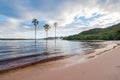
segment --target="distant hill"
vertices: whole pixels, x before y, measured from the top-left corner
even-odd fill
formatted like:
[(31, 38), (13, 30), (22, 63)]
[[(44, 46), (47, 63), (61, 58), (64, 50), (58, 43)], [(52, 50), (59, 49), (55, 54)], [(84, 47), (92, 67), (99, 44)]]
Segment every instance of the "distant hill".
[(120, 23), (106, 28), (96, 28), (81, 32), (81, 33), (69, 36), (63, 38), (63, 39), (70, 40), (120, 40)]

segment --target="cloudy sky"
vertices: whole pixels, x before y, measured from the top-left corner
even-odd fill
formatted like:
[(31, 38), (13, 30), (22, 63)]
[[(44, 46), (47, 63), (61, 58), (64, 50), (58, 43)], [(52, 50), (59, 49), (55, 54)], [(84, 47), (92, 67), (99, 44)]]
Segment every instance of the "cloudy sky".
[(43, 28), (43, 25), (46, 23), (50, 24), (51, 28), (49, 31), (49, 36), (54, 36), (54, 30), (53, 23), (56, 22), (58, 23), (57, 31), (57, 35), (60, 36), (65, 36), (69, 35), (76, 34), (82, 31), (94, 28), (102, 28), (115, 24), (120, 23), (120, 0), (0, 0), (0, 37), (5, 38), (34, 38), (34, 27), (32, 23), (31, 22), (33, 18), (37, 18), (39, 20), (39, 24), (37, 28), (37, 36), (38, 38), (42, 38), (45, 37), (45, 32)]

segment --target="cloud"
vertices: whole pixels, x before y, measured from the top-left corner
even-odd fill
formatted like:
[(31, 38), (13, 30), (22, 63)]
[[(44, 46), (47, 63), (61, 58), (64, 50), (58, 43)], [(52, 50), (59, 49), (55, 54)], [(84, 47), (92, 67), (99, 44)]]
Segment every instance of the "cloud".
[(91, 27), (92, 26), (99, 25), (99, 27), (105, 27), (115, 24), (120, 23), (120, 17), (119, 13), (115, 12), (113, 13), (109, 13), (105, 15), (104, 15), (101, 17), (90, 22)]
[(58, 25), (57, 30), (59, 34), (58, 35), (64, 36), (72, 34), (75, 34), (87, 29), (105, 27), (115, 24), (120, 23), (120, 8), (119, 6), (120, 0), (78, 0), (0, 0), (0, 37), (4, 37), (2, 36), (9, 37), (26, 37), (30, 38), (34, 37), (33, 31), (34, 33), (34, 27), (32, 23), (31, 22), (33, 18), (37, 18), (39, 21), (38, 34), (40, 34), (42, 35), (37, 37), (43, 37), (45, 36), (43, 26), (45, 23), (49, 23), (51, 26), (52, 27), (50, 31), (49, 29), (50, 36), (54, 36), (54, 29), (53, 24), (54, 22), (58, 22)]

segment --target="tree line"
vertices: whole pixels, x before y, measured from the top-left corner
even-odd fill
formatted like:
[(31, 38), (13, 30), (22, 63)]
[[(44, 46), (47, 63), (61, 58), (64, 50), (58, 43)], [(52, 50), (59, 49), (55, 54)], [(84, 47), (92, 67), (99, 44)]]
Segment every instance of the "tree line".
[(115, 25), (114, 25), (107, 28), (97, 28), (85, 31), (84, 31), (80, 33), (75, 35), (71, 35), (63, 38), (63, 39), (68, 40), (120, 40), (120, 23)]

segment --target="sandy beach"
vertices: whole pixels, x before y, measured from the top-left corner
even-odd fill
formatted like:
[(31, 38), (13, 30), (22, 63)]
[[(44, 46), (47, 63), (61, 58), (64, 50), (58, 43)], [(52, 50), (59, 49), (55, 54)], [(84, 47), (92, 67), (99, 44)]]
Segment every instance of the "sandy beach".
[[(46, 63), (33, 65), (28, 67), (15, 70), (12, 70), (8, 72), (4, 73), (0, 73), (0, 80), (120, 80), (120, 46), (117, 44), (120, 44), (120, 41), (119, 41), (114, 42), (118, 45), (110, 46), (109, 46), (106, 48), (97, 50), (97, 51), (90, 54), (88, 54), (84, 55), (84, 58), (81, 58), (80, 61), (77, 62), (78, 58), (80, 58), (81, 57), (76, 56), (72, 58), (55, 61), (49, 62)], [(72, 65), (70, 64), (73, 63)], [(66, 64), (68, 65), (65, 65)], [(64, 65), (66, 66), (63, 66)]]

